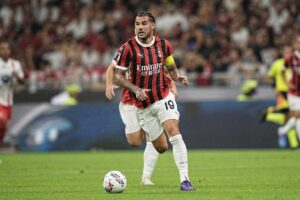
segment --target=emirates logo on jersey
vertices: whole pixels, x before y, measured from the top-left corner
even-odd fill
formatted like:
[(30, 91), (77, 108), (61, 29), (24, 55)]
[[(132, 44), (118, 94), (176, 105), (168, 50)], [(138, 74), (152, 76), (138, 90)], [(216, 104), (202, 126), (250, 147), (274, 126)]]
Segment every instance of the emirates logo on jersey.
[(138, 65), (137, 66), (137, 70), (140, 72), (141, 76), (149, 76), (157, 74), (159, 74), (161, 69), (162, 69), (162, 63), (157, 63), (153, 64), (149, 64), (144, 66)]

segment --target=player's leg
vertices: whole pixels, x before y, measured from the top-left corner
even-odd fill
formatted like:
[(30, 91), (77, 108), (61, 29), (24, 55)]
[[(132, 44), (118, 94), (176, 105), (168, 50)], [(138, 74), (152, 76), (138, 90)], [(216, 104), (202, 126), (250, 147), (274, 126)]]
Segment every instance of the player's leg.
[(292, 109), (294, 117), (296, 118), (295, 126), (297, 134), (298, 134), (298, 138), (300, 139), (300, 97), (298, 96), (296, 97), (294, 97), (292, 101), (293, 101), (293, 109)]
[(149, 138), (146, 133), (146, 147), (145, 147), (143, 159), (144, 159), (143, 172), (141, 183), (143, 185), (154, 185), (154, 184), (151, 180), (151, 178), (157, 162), (159, 154), (154, 147), (152, 143), (149, 139)]
[(119, 105), (119, 109), (120, 115), (125, 126), (125, 131), (128, 144), (129, 144), (133, 147), (138, 147), (141, 145), (144, 138), (144, 134), (138, 121), (137, 116), (137, 109), (135, 106), (121, 103)]
[(159, 121), (157, 117), (152, 114), (153, 112), (153, 105), (152, 105), (147, 108), (138, 110), (137, 116), (142, 128), (148, 135), (149, 139), (152, 143), (157, 152), (162, 153), (163, 153), (168, 149), (168, 145), (166, 135), (164, 134), (164, 130)]
[[(120, 103), (119, 108), (121, 117), (125, 126), (125, 131), (128, 143), (133, 147), (137, 147), (141, 145), (143, 140), (145, 137), (145, 133), (142, 129), (137, 117), (137, 108), (136, 108), (132, 105), (128, 105)], [(146, 147), (144, 153), (144, 162), (143, 173), (142, 177), (141, 184), (146, 185), (153, 185), (153, 182), (151, 181), (151, 177), (155, 167), (159, 154), (155, 149), (150, 141), (149, 142), (147, 141)]]
[(0, 144), (3, 144), (6, 131), (7, 124), (5, 120), (1, 118), (0, 119)]
[(289, 115), (288, 118), (289, 118), (286, 124), (278, 129), (278, 133), (280, 137), (281, 136), (286, 135), (289, 130), (295, 127), (297, 118), (300, 116), (299, 112), (300, 108), (300, 99), (299, 97), (291, 96), (293, 95), (288, 95), (288, 102), (290, 111), (288, 115)]
[(162, 124), (169, 138), (170, 143), (172, 144), (173, 150), (173, 156), (180, 175), (181, 188), (179, 189), (186, 191), (190, 191), (194, 190), (189, 180), (188, 171), (188, 161), (187, 150), (186, 146), (179, 129), (179, 113), (177, 109), (177, 106), (174, 95), (171, 92), (166, 98), (160, 101), (158, 110), (158, 119)]
[(184, 141), (181, 134), (180, 133), (178, 125), (178, 121), (173, 119), (169, 119), (171, 120), (166, 120), (163, 124), (163, 126), (168, 134), (169, 140), (172, 145), (173, 149), (173, 156), (180, 175), (181, 189), (187, 191), (194, 190), (190, 182), (188, 172), (188, 162), (187, 149)]
[(3, 144), (5, 135), (6, 132), (8, 119), (6, 111), (0, 107), (0, 144)]
[(141, 129), (135, 132), (126, 132), (126, 136), (128, 144), (132, 147), (137, 147), (141, 146), (142, 142), (144, 138), (144, 136), (142, 131)]

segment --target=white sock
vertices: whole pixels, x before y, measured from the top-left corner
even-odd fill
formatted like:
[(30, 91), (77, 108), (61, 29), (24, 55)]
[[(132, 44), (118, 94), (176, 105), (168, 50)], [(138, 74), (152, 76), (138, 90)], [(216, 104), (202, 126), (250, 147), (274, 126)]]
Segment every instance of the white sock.
[(180, 177), (180, 182), (184, 181), (185, 180), (189, 180), (188, 173), (188, 165), (187, 150), (186, 146), (182, 138), (181, 134), (177, 134), (177, 135), (170, 137), (169, 140), (173, 147), (173, 154), (175, 162), (179, 171)]
[(297, 118), (294, 117), (290, 118), (286, 124), (278, 129), (278, 134), (280, 135), (284, 135), (291, 129), (295, 127), (296, 123), (296, 119)]
[(156, 150), (151, 142), (147, 142), (146, 145), (146, 147), (144, 151), (144, 165), (142, 179), (147, 178), (151, 179), (151, 177), (155, 167), (159, 154)]

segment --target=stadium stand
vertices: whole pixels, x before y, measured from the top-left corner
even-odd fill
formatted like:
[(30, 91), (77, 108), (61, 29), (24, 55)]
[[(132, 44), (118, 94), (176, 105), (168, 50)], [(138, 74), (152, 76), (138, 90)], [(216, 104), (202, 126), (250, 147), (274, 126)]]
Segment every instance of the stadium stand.
[(135, 0), (77, 0), (17, 0), (13, 1), (3, 0), (0, 3), (0, 37), (7, 37), (13, 45), (15, 50), (14, 55), (23, 61), (29, 81), (29, 91), (34, 92), (45, 89), (60, 89), (71, 82), (81, 84), (84, 90), (103, 90), (104, 74), (106, 68), (111, 61), (119, 45), (125, 42), (132, 34), (135, 14), (138, 9), (145, 8), (151, 11), (157, 18), (156, 33), (170, 40), (175, 48), (174, 56), (182, 73), (189, 77), (193, 86), (208, 86), (212, 85), (234, 87), (238, 87), (245, 79), (254, 78), (261, 84), (266, 84), (265, 76), (269, 66), (279, 55), (280, 49), (285, 45), (289, 44), (293, 34), (300, 32), (300, 2), (293, 0), (212, 0), (208, 1), (188, 0), (170, 1), (166, 0), (144, 1), (140, 2)]

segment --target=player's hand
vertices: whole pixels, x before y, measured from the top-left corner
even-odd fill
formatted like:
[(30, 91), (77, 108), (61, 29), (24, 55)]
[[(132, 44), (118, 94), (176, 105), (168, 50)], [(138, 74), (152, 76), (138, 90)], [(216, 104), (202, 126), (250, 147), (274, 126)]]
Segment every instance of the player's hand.
[(148, 97), (146, 93), (147, 92), (151, 91), (151, 89), (142, 89), (140, 88), (136, 90), (135, 95), (136, 93), (136, 98), (141, 101), (143, 101), (147, 99)]
[(188, 86), (189, 85), (189, 81), (187, 77), (182, 75), (181, 74), (178, 78), (178, 82), (182, 83), (183, 85)]
[(16, 71), (14, 70), (13, 69), (12, 76), (14, 77), (18, 79), (19, 79), (19, 77)]
[(110, 100), (115, 96), (115, 94), (114, 90), (118, 88), (118, 86), (114, 85), (106, 87), (106, 94), (105, 92), (106, 97)]

